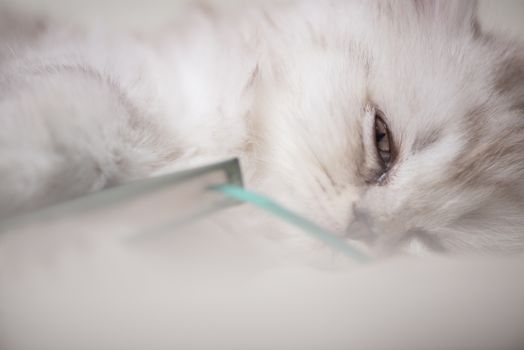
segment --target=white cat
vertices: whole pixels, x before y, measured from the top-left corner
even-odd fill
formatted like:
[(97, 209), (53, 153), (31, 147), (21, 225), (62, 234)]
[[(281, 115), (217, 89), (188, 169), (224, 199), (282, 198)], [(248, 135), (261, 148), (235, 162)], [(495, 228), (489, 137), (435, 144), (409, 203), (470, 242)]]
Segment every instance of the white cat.
[(207, 7), (188, 15), (186, 20), (152, 37), (77, 31), (49, 23), (30, 23), (4, 18), (0, 39), (0, 217), (17, 214), (131, 180), (167, 172), (193, 164), (234, 156), (242, 158), (248, 186), (270, 195), (335, 232), (362, 239), (379, 248), (390, 249), (413, 241), (439, 251), (521, 251), (524, 245), (524, 51), (514, 43), (483, 32), (477, 23), (474, 1), (333, 1), (300, 1), (254, 6), (227, 13)]

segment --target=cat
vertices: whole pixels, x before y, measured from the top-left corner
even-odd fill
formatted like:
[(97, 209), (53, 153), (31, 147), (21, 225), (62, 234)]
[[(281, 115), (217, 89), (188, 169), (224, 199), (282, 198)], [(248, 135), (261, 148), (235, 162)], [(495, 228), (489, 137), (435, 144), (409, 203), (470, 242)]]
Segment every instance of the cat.
[(249, 5), (234, 11), (204, 5), (157, 34), (110, 33), (96, 29), (85, 31), (50, 22), (35, 22), (9, 16), (0, 37), (0, 217), (8, 217), (123, 183), (229, 157), (240, 157), (248, 187), (270, 196), (343, 237), (360, 240), (382, 252), (403, 248), (448, 252), (519, 252), (524, 248), (524, 50), (515, 42), (483, 31), (477, 20), (475, 1), (341, 1), (304, 1)]

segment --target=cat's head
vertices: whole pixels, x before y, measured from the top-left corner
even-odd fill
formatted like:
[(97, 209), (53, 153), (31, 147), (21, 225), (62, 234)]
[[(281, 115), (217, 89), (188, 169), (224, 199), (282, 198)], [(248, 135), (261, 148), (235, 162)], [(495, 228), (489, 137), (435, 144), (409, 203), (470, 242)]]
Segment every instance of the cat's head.
[(476, 4), (472, 1), (414, 1), (346, 2), (304, 2), (284, 17), (266, 15), (266, 28), (273, 41), (266, 70), (261, 72), (257, 104), (258, 124), (258, 155), (264, 163), (259, 177), (266, 175), (273, 193), (292, 207), (316, 219), (319, 223), (339, 232), (363, 239), (381, 247), (394, 247), (415, 237), (436, 249), (455, 250), (524, 249), (524, 60), (515, 46), (482, 32), (476, 20)]

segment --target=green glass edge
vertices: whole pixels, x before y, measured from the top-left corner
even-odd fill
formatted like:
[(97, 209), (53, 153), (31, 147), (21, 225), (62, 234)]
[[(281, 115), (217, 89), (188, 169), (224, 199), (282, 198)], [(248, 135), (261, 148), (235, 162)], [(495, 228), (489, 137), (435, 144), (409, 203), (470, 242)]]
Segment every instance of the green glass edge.
[(225, 184), (223, 185), (213, 186), (212, 189), (232, 198), (236, 199), (240, 201), (249, 203), (272, 214), (286, 222), (299, 228), (306, 233), (319, 240), (349, 257), (359, 262), (366, 262), (370, 259), (361, 252), (348, 244), (344, 240), (332, 233), (319, 226), (313, 222), (287, 209), (266, 197), (257, 193), (248, 191), (241, 187), (233, 184)]
[[(100, 208), (107, 207), (150, 193), (162, 190), (162, 189), (204, 176), (215, 171), (224, 171), (226, 174), (227, 183), (242, 187), (243, 183), (242, 176), (238, 159), (232, 159), (223, 162), (155, 177), (134, 181), (124, 185), (107, 189), (99, 192), (61, 203), (44, 209), (8, 219), (4, 221), (0, 222), (0, 234), (20, 226), (42, 221), (49, 220), (72, 215), (76, 213), (89, 211)], [(237, 200), (225, 198), (224, 201), (209, 206), (211, 207), (203, 210), (206, 214), (222, 208), (239, 204)]]

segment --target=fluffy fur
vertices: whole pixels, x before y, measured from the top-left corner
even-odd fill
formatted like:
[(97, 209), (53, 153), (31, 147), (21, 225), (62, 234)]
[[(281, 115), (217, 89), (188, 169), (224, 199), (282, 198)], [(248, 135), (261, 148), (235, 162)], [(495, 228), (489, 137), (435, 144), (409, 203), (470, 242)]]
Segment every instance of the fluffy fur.
[[(153, 37), (120, 36), (99, 32), (79, 32), (51, 24), (28, 25), (14, 20), (1, 35), (0, 53), (0, 216), (5, 217), (132, 180), (230, 156), (241, 157), (249, 186), (270, 195), (342, 235), (357, 237), (382, 250), (418, 244), (443, 251), (520, 251), (524, 246), (524, 117), (524, 55), (517, 45), (481, 31), (475, 16), (474, 1), (333, 1), (300, 1), (248, 7), (237, 13), (204, 7), (187, 16), (186, 20)], [(373, 116), (376, 108), (383, 111), (399, 152), (388, 174), (380, 174), (373, 142)]]

